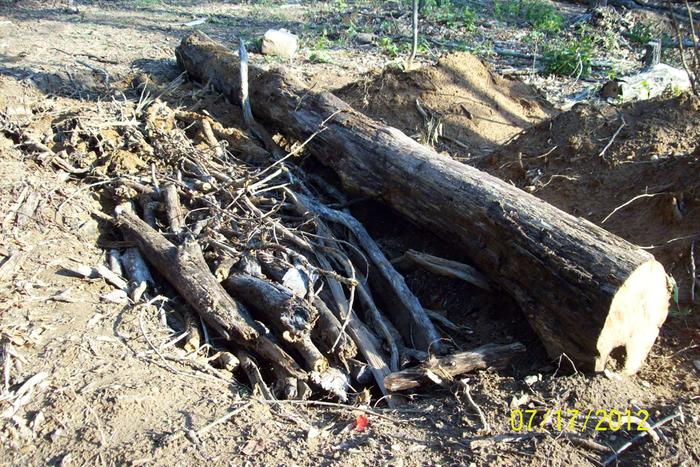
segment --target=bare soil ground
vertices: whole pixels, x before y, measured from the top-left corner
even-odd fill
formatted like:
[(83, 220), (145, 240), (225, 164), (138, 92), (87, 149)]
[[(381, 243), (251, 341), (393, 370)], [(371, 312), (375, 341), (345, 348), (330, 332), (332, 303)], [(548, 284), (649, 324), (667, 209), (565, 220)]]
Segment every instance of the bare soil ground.
[[(2, 393), (28, 388), (27, 398), (0, 399), (0, 462), (9, 465), (66, 465), (107, 464), (162, 465), (208, 462), (218, 465), (474, 464), (598, 465), (638, 432), (587, 429), (566, 434), (557, 429), (516, 431), (511, 424), (511, 410), (649, 410), (651, 422), (682, 411), (682, 415), (659, 429), (659, 441), (644, 439), (620, 456), (619, 464), (697, 465), (700, 461), (700, 385), (695, 361), (700, 360), (698, 308), (689, 303), (690, 244), (698, 238), (698, 101), (687, 96), (620, 107), (577, 106), (559, 115), (543, 97), (580, 91), (582, 83), (531, 76), (535, 88), (503, 78), (464, 52), (443, 56), (438, 63), (408, 74), (394, 70), (377, 71), (392, 61), (378, 48), (346, 43), (323, 48), (334, 63), (318, 63), (308, 58), (319, 51), (320, 30), (339, 31), (335, 6), (270, 8), (261, 4), (131, 3), (108, 2), (79, 6), (80, 14), (69, 14), (61, 4), (30, 2), (1, 8), (0, 111), (5, 119), (0, 144), (0, 268), (19, 258), (18, 267), (0, 282), (0, 332), (3, 356)], [(467, 377), (471, 393), (491, 428), (487, 431), (461, 389), (454, 387), (419, 392), (402, 408), (390, 412), (372, 400), (368, 430), (357, 432), (353, 424), (363, 409), (264, 402), (252, 397), (243, 376), (212, 368), (202, 355), (190, 355), (171, 342), (177, 335), (167, 324), (178, 303), (162, 307), (111, 303), (104, 298), (113, 288), (102, 281), (73, 277), (65, 268), (77, 264), (97, 265), (105, 261), (101, 242), (110, 238), (110, 228), (94, 220), (90, 212), (105, 209), (104, 192), (92, 183), (128, 173), (148, 174), (149, 155), (127, 137), (130, 126), (142, 127), (135, 110), (147, 90), (175, 107), (211, 114), (226, 127), (240, 127), (240, 115), (220, 95), (189, 83), (168, 87), (178, 76), (173, 49), (188, 28), (181, 25), (197, 17), (210, 18), (202, 28), (211, 36), (233, 46), (238, 33), (254, 39), (271, 26), (304, 31), (301, 57), (295, 64), (317, 88), (332, 89), (356, 107), (419, 138), (429, 139), (434, 129), (416, 108), (416, 98), (444, 132), (436, 147), (535, 193), (562, 209), (599, 223), (632, 198), (649, 193), (615, 212), (601, 225), (635, 243), (649, 247), (679, 283), (680, 297), (644, 367), (637, 376), (570, 374), (548, 359), (520, 313), (506, 297), (496, 297), (457, 282), (418, 271), (407, 273), (407, 282), (426, 307), (444, 311), (462, 330), (442, 330), (458, 347), (469, 348), (487, 342), (520, 340), (528, 346), (528, 355), (504, 372), (484, 372)], [(360, 203), (353, 210), (392, 258), (409, 247), (450, 257), (450, 247), (372, 203)], [(8, 135), (11, 124), (57, 151), (66, 150), (70, 163), (95, 170), (89, 176), (67, 175)], [(405, 33), (405, 24), (391, 6), (353, 9), (355, 23), (380, 26), (382, 17)], [(503, 32), (485, 22), (478, 31), (515, 37), (516, 27)], [(240, 410), (230, 420), (203, 431), (209, 424), (231, 410)], [(30, 197), (38, 201), (36, 212), (23, 217), (21, 209)], [(494, 57), (494, 68), (518, 66)], [(256, 65), (271, 66), (262, 55), (252, 54)], [(639, 55), (639, 50), (624, 49), (619, 56)], [(566, 4), (571, 15), (581, 10)], [(430, 50), (426, 61), (441, 51)]]

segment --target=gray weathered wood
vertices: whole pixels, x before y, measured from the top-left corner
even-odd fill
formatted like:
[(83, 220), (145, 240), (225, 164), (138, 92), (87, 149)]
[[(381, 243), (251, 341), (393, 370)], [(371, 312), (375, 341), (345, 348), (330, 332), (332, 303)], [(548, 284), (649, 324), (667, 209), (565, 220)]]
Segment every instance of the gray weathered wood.
[(310, 371), (324, 372), (328, 367), (328, 362), (311, 341), (310, 334), (318, 316), (318, 312), (301, 298), (295, 296), (287, 289), (280, 285), (264, 279), (240, 273), (231, 273), (223, 283), (224, 288), (240, 300), (256, 310), (264, 320), (266, 324), (272, 327), (281, 335), (301, 354)]
[(518, 342), (507, 345), (488, 344), (473, 350), (454, 354), (439, 358), (431, 358), (425, 363), (417, 367), (409, 368), (391, 374), (385, 377), (384, 382), (387, 389), (391, 391), (401, 391), (432, 384), (440, 380), (448, 383), (456, 376), (473, 371), (490, 368), (503, 369), (517, 354), (525, 352), (525, 346)]
[(162, 235), (132, 213), (118, 209), (115, 215), (115, 222), (120, 229), (138, 242), (140, 250), (151, 264), (158, 270), (179, 293), (202, 317), (218, 334), (253, 351), (262, 357), (279, 371), (294, 377), (305, 379), (306, 375), (291, 357), (265, 335), (260, 326), (256, 324), (245, 308), (230, 297), (209, 270), (198, 244), (191, 240), (178, 247), (172, 244)]

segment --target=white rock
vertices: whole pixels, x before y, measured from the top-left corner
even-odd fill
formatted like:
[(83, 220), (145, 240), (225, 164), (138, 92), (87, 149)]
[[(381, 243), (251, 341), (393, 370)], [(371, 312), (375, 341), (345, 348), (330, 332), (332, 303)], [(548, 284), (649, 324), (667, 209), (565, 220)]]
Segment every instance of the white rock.
[(509, 407), (512, 409), (516, 409), (528, 403), (530, 399), (528, 395), (522, 392), (520, 396), (513, 396), (510, 402)]
[(262, 54), (276, 56), (288, 60), (293, 58), (298, 48), (298, 37), (285, 29), (273, 30), (275, 29), (270, 29), (265, 34), (263, 38), (262, 49)]
[(524, 378), (524, 382), (529, 386), (530, 386), (540, 381), (542, 381), (542, 377), (541, 373), (536, 375), (531, 375), (527, 376)]

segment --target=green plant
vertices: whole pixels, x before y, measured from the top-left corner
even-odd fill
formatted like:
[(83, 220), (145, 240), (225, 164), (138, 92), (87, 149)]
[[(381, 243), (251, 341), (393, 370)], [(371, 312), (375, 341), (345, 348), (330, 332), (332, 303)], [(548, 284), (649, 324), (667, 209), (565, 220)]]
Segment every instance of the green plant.
[(555, 33), (561, 30), (564, 21), (562, 16), (558, 13), (555, 7), (541, 0), (527, 0), (520, 3), (523, 5), (523, 15), (527, 23), (531, 25), (533, 29), (546, 33)]
[(518, 18), (520, 11), (520, 0), (495, 0), (493, 4), (493, 8), (494, 16), (497, 20), (502, 21), (512, 21)]
[(312, 48), (316, 50), (322, 50), (328, 48), (331, 42), (328, 38), (328, 33), (325, 27), (322, 31), (320, 36), (318, 36), (312, 45), (311, 49)]
[(318, 51), (320, 52), (315, 52), (311, 53), (308, 60), (314, 63), (325, 63), (327, 64), (334, 63), (332, 58), (325, 53)]
[(426, 0), (424, 4), (422, 12), (428, 18), (436, 22), (444, 24), (449, 28), (464, 27), (467, 32), (473, 32), (476, 28), (476, 21), (477, 17), (475, 11), (466, 6), (457, 6), (453, 1), (447, 0)]
[(679, 288), (673, 276), (668, 275), (668, 279), (672, 287), (672, 300), (676, 308), (672, 307), (669, 311), (669, 315), (673, 317), (679, 317), (681, 318), (686, 317), (691, 314), (692, 310), (690, 308), (682, 309), (679, 302)]
[(333, 7), (336, 11), (341, 12), (342, 12), (348, 9), (348, 2), (344, 0), (334, 0), (333, 3)]
[(379, 46), (385, 54), (392, 58), (396, 58), (399, 54), (400, 49), (396, 43), (394, 43), (392, 39), (388, 37), (382, 37), (379, 41)]
[(477, 17), (475, 11), (469, 8), (470, 7), (465, 7), (462, 12), (462, 25), (467, 31), (472, 32), (476, 29), (476, 21)]
[(632, 42), (637, 44), (646, 45), (653, 37), (653, 32), (650, 26), (644, 23), (640, 22), (635, 22), (629, 32), (629, 37)]
[(500, 21), (504, 21), (512, 23), (516, 23), (523, 20), (535, 30), (550, 34), (559, 32), (563, 26), (564, 20), (555, 7), (543, 0), (495, 0), (493, 6), (494, 17)]
[(161, 0), (135, 0), (132, 5), (138, 8), (145, 8), (152, 7), (157, 5), (161, 5)]
[(590, 75), (592, 64), (592, 57), (595, 50), (595, 39), (591, 36), (584, 36), (577, 39), (573, 39), (565, 41), (556, 41), (550, 44), (546, 44), (543, 53), (543, 58), (546, 73), (560, 76), (583, 77)]
[(467, 51), (480, 58), (485, 58), (492, 57), (494, 54), (493, 42), (489, 41), (479, 42), (475, 47), (469, 47), (464, 43), (460, 48), (460, 50)]

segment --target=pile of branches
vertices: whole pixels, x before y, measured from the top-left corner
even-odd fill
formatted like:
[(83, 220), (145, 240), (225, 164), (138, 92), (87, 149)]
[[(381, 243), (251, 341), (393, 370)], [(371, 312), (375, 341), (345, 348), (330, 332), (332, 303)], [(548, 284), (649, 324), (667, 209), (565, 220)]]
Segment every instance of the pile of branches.
[[(440, 368), (441, 379), (473, 369), (503, 366), (510, 355), (523, 350), (521, 345), (488, 346), (441, 360), (428, 354), (440, 350), (440, 337), (429, 317), (403, 279), (359, 221), (347, 210), (348, 198), (318, 175), (307, 174), (291, 160), (303, 153), (304, 143), (267, 147), (242, 133), (236, 136), (206, 115), (174, 110), (157, 100), (145, 110), (145, 138), (152, 147), (155, 159), (162, 162), (140, 177), (121, 177), (112, 185), (116, 206), (112, 220), (126, 241), (136, 245), (121, 254), (146, 258), (124, 262), (134, 290), (143, 290), (153, 275), (138, 272), (149, 264), (172, 285), (202, 320), (204, 334), (218, 336), (208, 342), (227, 354), (226, 365), (231, 369), (241, 366), (253, 386), (266, 398), (307, 398), (313, 395), (332, 395), (343, 402), (351, 388), (356, 390), (371, 384), (373, 379), (385, 397), (394, 389), (417, 387), (429, 375), (425, 368)], [(373, 291), (381, 290), (383, 307), (374, 297)], [(401, 370), (412, 363), (421, 363), (420, 369)]]
[[(320, 389), (345, 401), (352, 380), (366, 385), (373, 377), (383, 391), (385, 377), (412, 360), (426, 360), (429, 354), (406, 345), (402, 336), (381, 311), (367, 283), (370, 272), (381, 275), (399, 301), (395, 308), (410, 318), (411, 313), (423, 316), (425, 329), (414, 334), (438, 336), (418, 301), (362, 225), (342, 206), (348, 203), (345, 196), (318, 177), (309, 177), (297, 166), (286, 163), (304, 150), (301, 144), (291, 148), (287, 155), (277, 159), (254, 140), (241, 135), (235, 143), (221, 125), (206, 116), (172, 109), (158, 100), (145, 110), (146, 139), (153, 149), (154, 159), (162, 162), (139, 176), (121, 177), (112, 184), (112, 196), (116, 203), (112, 220), (126, 241), (136, 245), (121, 253), (122, 258), (143, 255), (144, 260), (121, 261), (140, 295), (155, 274), (138, 272), (151, 266), (174, 287), (212, 332), (220, 349), (231, 353), (228, 366), (240, 366), (265, 397), (303, 398)], [(320, 201), (328, 200), (334, 208)]]
[[(114, 238), (102, 242), (108, 251), (106, 265), (73, 267), (74, 272), (86, 277), (102, 277), (117, 288), (103, 299), (143, 304), (178, 295), (186, 304), (169, 324), (180, 330), (179, 342), (189, 353), (204, 353), (221, 368), (246, 376), (257, 393), (266, 398), (302, 399), (329, 396), (345, 402), (349, 394), (375, 384), (390, 407), (396, 402), (390, 391), (410, 389), (426, 383), (451, 382), (454, 376), (471, 370), (505, 366), (511, 356), (524, 350), (522, 344), (487, 345), (471, 351), (439, 357), (446, 349), (429, 315), (361, 223), (350, 214), (347, 196), (318, 175), (307, 173), (292, 161), (303, 156), (305, 142), (276, 141), (259, 125), (248, 118), (249, 133), (226, 127), (205, 114), (174, 109), (163, 102), (143, 95), (137, 104), (115, 101), (82, 118), (57, 119), (51, 144), (42, 143), (18, 125), (4, 125), (2, 130), (42, 161), (102, 189), (103, 212), (94, 214), (111, 224)], [(488, 288), (488, 281), (468, 266), (409, 251), (398, 263), (411, 263)], [(103, 131), (104, 124), (92, 125), (105, 111), (118, 121), (118, 131)], [(432, 315), (446, 325), (452, 324), (445, 317)]]

